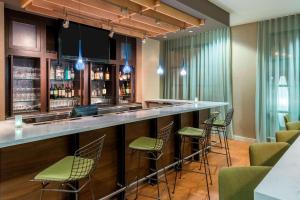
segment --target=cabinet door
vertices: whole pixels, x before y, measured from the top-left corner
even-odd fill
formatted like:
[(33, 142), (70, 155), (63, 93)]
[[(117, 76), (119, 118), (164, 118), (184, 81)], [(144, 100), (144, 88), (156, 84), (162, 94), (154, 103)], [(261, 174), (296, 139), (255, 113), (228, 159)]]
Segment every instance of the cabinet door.
[(9, 48), (12, 49), (19, 49), (33, 51), (40, 51), (40, 29), (39, 25), (29, 21), (20, 19), (12, 18), (9, 22)]

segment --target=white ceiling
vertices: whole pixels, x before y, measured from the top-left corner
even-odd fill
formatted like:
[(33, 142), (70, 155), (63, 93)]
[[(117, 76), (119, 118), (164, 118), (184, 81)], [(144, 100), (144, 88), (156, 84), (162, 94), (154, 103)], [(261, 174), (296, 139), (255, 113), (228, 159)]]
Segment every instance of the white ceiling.
[(268, 19), (295, 14), (300, 14), (300, 0), (208, 0), (230, 13), (230, 25), (232, 26), (249, 23)]

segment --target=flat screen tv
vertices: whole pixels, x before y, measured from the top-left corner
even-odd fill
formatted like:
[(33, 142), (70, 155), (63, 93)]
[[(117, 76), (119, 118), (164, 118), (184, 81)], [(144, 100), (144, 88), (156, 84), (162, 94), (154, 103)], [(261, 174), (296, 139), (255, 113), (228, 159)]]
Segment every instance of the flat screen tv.
[(82, 57), (89, 59), (109, 59), (109, 35), (108, 37), (109, 32), (104, 30), (91, 27), (90, 26), (80, 25), (76, 23), (70, 23), (69, 29), (61, 28), (60, 35), (60, 52), (61, 56), (76, 57), (78, 56), (79, 39), (81, 38), (82, 52)]

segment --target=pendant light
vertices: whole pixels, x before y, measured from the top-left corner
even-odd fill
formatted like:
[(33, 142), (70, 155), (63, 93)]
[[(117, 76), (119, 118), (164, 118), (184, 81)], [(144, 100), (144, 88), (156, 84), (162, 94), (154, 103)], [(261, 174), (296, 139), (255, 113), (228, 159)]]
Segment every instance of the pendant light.
[(128, 59), (128, 50), (127, 35), (126, 37), (126, 41), (125, 46), (126, 44), (125, 51), (125, 66), (123, 68), (123, 73), (126, 74), (130, 73), (131, 71), (131, 67), (129, 66)]
[(157, 69), (157, 74), (159, 75), (163, 75), (164, 71), (161, 65), (159, 65), (159, 67)]
[[(80, 71), (80, 70), (84, 70), (85, 66), (84, 61), (83, 63), (82, 52), (81, 36), (81, 26), (79, 23), (79, 39), (78, 43), (79, 41), (78, 48), (78, 56), (75, 66), (76, 69)], [(80, 3), (79, 5), (79, 12), (80, 10)]]
[(180, 75), (182, 76), (186, 76), (187, 74), (187, 72), (185, 68), (184, 60), (183, 59), (182, 69), (181, 67)]

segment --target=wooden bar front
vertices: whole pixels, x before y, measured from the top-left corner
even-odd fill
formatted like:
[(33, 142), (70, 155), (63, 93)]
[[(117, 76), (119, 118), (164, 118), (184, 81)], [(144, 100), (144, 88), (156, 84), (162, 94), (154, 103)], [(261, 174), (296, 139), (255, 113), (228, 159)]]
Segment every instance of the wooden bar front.
[[(137, 156), (129, 150), (128, 146), (131, 141), (141, 136), (147, 136), (152, 137), (161, 128), (174, 120), (175, 125), (164, 155), (159, 165), (160, 167), (168, 165), (175, 162), (178, 155), (178, 139), (175, 133), (180, 128), (186, 126), (191, 126), (198, 127), (200, 123), (208, 117), (209, 113), (209, 109), (195, 112), (186, 113), (147, 120), (116, 126), (65, 136), (0, 149), (0, 200), (32, 200), (39, 199), (40, 183), (30, 181), (36, 174), (47, 167), (65, 156), (72, 154), (75, 149), (84, 145), (100, 137), (105, 134), (106, 137), (101, 159), (93, 177), (93, 184), (95, 195), (97, 199), (109, 194), (120, 188), (120, 185), (128, 184), (134, 181), (137, 170)], [(46, 192), (43, 199), (71, 199), (70, 196), (52, 192)], [(147, 160), (142, 160), (143, 171), (139, 174), (145, 176), (151, 172), (149, 170), (150, 164)], [(91, 199), (89, 190), (85, 189), (80, 193), (80, 199)], [(191, 146), (186, 146), (185, 156), (192, 151)], [(78, 139), (78, 144), (73, 141)]]

